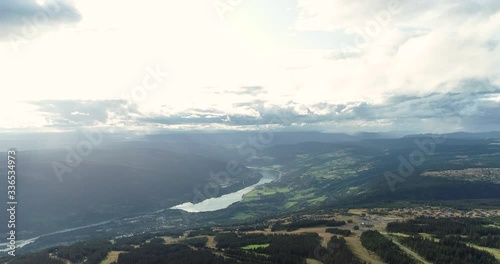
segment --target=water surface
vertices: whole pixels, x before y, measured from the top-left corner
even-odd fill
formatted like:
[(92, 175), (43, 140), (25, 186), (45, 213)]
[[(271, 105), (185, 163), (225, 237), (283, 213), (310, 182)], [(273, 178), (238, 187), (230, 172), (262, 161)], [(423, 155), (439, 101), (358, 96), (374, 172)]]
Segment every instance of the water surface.
[(219, 210), (224, 209), (234, 203), (241, 201), (244, 195), (252, 191), (256, 187), (264, 184), (269, 183), (277, 179), (277, 172), (272, 170), (262, 169), (257, 169), (263, 176), (258, 183), (247, 187), (238, 191), (217, 197), (208, 199), (196, 204), (189, 202), (178, 205), (171, 208), (172, 209), (180, 209), (189, 212), (206, 212)]

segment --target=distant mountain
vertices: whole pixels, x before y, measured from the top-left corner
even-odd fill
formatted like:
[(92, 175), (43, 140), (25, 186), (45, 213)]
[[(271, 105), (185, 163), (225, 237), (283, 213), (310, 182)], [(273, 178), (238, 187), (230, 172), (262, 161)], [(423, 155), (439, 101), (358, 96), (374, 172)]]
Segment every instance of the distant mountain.
[[(256, 161), (261, 166), (270, 166), (279, 168), (284, 172), (281, 181), (274, 183), (274, 189), (282, 191), (272, 195), (270, 191), (257, 193), (245, 204), (260, 208), (273, 205), (277, 211), (281, 207), (298, 210), (321, 204), (325, 206), (344, 206), (359, 203), (375, 203), (390, 200), (423, 200), (500, 199), (500, 177), (497, 173), (500, 166), (500, 144), (491, 144), (491, 140), (450, 138), (443, 141), (435, 142), (429, 139), (430, 134), (391, 139), (370, 139), (352, 142), (328, 143), (308, 142), (291, 145), (281, 145), (268, 148), (264, 151), (265, 158)], [(469, 176), (467, 169), (483, 169), (487, 175)], [(423, 174), (428, 171), (437, 173)]]
[(323, 143), (337, 142), (358, 141), (358, 137), (342, 133), (303, 132), (280, 132), (263, 130), (261, 131), (231, 132), (209, 133), (193, 133), (171, 134), (162, 134), (148, 135), (143, 138), (150, 140), (183, 143), (213, 144), (217, 145), (224, 144), (231, 144), (238, 145), (252, 138), (261, 137), (261, 141), (265, 141), (267, 146), (286, 144), (295, 144), (303, 142), (325, 142)]
[(386, 132), (382, 133), (376, 132), (357, 132), (359, 133), (355, 133), (352, 135), (359, 139), (388, 139), (397, 138), (399, 137), (399, 133), (390, 133)]
[(149, 141), (156, 141), (182, 143), (192, 143), (218, 145), (239, 145), (247, 141), (252, 138), (259, 137), (259, 141), (265, 141), (265, 147), (270, 147), (278, 145), (286, 145), (304, 143), (308, 142), (327, 143), (354, 142), (369, 139), (390, 139), (399, 137), (397, 133), (360, 132), (352, 134), (342, 133), (333, 133), (312, 131), (292, 132), (282, 132), (262, 130), (262, 131), (229, 132), (211, 133), (191, 133), (169, 134), (162, 134), (146, 135), (143, 138)]
[(442, 134), (433, 134), (429, 133), (425, 134), (415, 134), (404, 136), (408, 138), (419, 137), (430, 137), (439, 135), (443, 135), (447, 137), (448, 138), (454, 139), (475, 140), (497, 139), (500, 139), (500, 131), (494, 131), (490, 132), (482, 132), (476, 133), (462, 132), (458, 132)]
[[(252, 173), (244, 165), (238, 165), (238, 172), (228, 178), (221, 178), (223, 185), (212, 178), (211, 173), (227, 172), (227, 161), (215, 160), (193, 153), (177, 153), (143, 145), (120, 147), (116, 145), (112, 148), (95, 148), (87, 155), (80, 155), (82, 149), (75, 148), (31, 151), (17, 151), (17, 181), (19, 208), (17, 212), (19, 217), (19, 225), (23, 226), (24, 238), (72, 227), (87, 225), (124, 216), (164, 209), (185, 202), (199, 202), (208, 198), (204, 188), (210, 183), (219, 189), (210, 188), (209, 195), (218, 196), (243, 188), (257, 182), (261, 176)], [(1, 163), (0, 168), (0, 177), (7, 179), (7, 163)], [(0, 153), (1, 160), (6, 160), (6, 153)], [(7, 226), (1, 226), (0, 232), (4, 232)], [(5, 211), (0, 214), (4, 217)]]
[[(117, 217), (167, 208), (193, 199), (193, 188), (202, 188), (211, 181), (210, 172), (226, 171), (228, 161), (237, 160), (242, 166), (242, 173), (232, 178), (230, 186), (219, 192), (219, 196), (255, 183), (259, 178), (244, 166), (267, 167), (279, 170), (282, 176), (280, 180), (271, 184), (276, 189), (254, 193), (254, 199), (231, 207), (237, 210), (248, 207), (258, 215), (286, 209), (294, 210), (321, 205), (336, 205), (340, 199), (349, 202), (370, 200), (375, 201), (386, 199), (426, 199), (432, 197), (439, 199), (498, 198), (499, 185), (489, 182), (473, 185), (448, 178), (420, 177), (424, 171), (459, 170), (471, 168), (500, 168), (499, 158), (500, 146), (483, 139), (500, 138), (500, 132), (476, 133), (446, 133), (447, 140), (432, 146), (436, 152), (425, 156), (425, 160), (413, 169), (412, 177), (402, 177), (395, 183), (396, 191), (392, 192), (385, 176), (387, 171), (396, 175), (404, 162), (400, 159), (410, 160), (410, 155), (423, 147), (416, 144), (417, 138), (430, 137), (434, 134), (418, 134), (392, 139), (390, 134), (365, 132), (353, 134), (310, 132), (275, 132), (266, 134), (258, 131), (246, 132), (165, 134), (148, 135), (104, 134), (102, 143), (92, 149), (92, 153), (78, 161), (70, 153), (87, 141), (81, 133), (55, 134), (43, 134), (39, 140), (27, 135), (17, 139), (29, 145), (32, 139), (42, 145), (38, 150), (19, 151), (18, 162), (20, 203), (19, 218), (27, 234), (37, 234), (75, 226), (81, 226)], [(53, 168), (54, 162), (70, 168), (60, 180)], [(6, 178), (6, 162), (0, 165), (0, 177)], [(46, 149), (53, 142), (58, 148)], [(5, 142), (15, 142), (16, 138), (9, 138)], [(249, 159), (252, 150), (255, 155), (253, 159)], [(245, 151), (239, 151), (242, 145)]]
[[(334, 143), (339, 142), (351, 142), (365, 139), (394, 138), (390, 134), (374, 133), (359, 133), (352, 135), (341, 133), (327, 133), (311, 131), (309, 132), (283, 132), (267, 130), (261, 130), (257, 131), (226, 131), (205, 133), (201, 132), (168, 133), (158, 134), (139, 135), (132, 133), (103, 133), (99, 134), (103, 140), (102, 144), (122, 145), (126, 143), (130, 146), (136, 146), (140, 144), (167, 146), (175, 148), (175, 145), (190, 146), (205, 145), (231, 147), (239, 146), (255, 138), (258, 139), (257, 143), (266, 147), (278, 145), (294, 144), (306, 142)], [(33, 150), (62, 148), (69, 145), (75, 145), (86, 139), (84, 130), (75, 132), (53, 133), (43, 133), (37, 134), (29, 133), (21, 134), (14, 136), (0, 134), (0, 149), (15, 148), (19, 150)], [(94, 133), (91, 135), (95, 136), (98, 134)]]

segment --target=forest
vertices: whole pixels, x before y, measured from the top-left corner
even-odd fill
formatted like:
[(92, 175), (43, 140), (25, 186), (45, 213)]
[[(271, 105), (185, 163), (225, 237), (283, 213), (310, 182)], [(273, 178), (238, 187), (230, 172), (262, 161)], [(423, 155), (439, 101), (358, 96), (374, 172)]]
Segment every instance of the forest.
[(74, 263), (80, 263), (85, 261), (88, 263), (98, 263), (103, 260), (111, 249), (112, 244), (108, 241), (96, 240), (98, 241), (79, 242), (70, 246), (63, 246), (55, 248), (49, 251), (49, 252), (54, 254), (61, 258), (69, 260)]
[(328, 233), (336, 234), (337, 235), (341, 235), (346, 237), (350, 235), (351, 233), (351, 231), (347, 229), (331, 228), (327, 228), (325, 231)]
[(326, 264), (364, 264), (365, 262), (360, 261), (347, 246), (346, 241), (343, 237), (339, 237), (333, 236), (328, 243), (326, 249), (322, 248), (318, 255), (320, 256), (319, 260)]
[(448, 238), (440, 239), (438, 243), (432, 239), (419, 236), (411, 236), (409, 237), (401, 238), (400, 241), (407, 246), (429, 261), (435, 263), (443, 263), (466, 264), (474, 263), (475, 264), (491, 264), (498, 263), (494, 256), (484, 251), (479, 250), (465, 244), (453, 238)]
[(152, 243), (148, 243), (139, 248), (131, 250), (128, 254), (120, 254), (118, 260), (117, 264), (166, 264), (170, 263), (187, 264), (197, 263), (204, 264), (228, 264), (239, 263), (234, 260), (227, 260), (223, 257), (214, 255), (210, 250), (194, 250), (185, 245), (178, 244), (170, 245), (166, 245), (157, 241), (152, 241)]
[(306, 228), (311, 227), (322, 226), (322, 225), (330, 227), (342, 226), (346, 224), (346, 222), (344, 221), (328, 220), (317, 220), (305, 219), (303, 220), (296, 220), (286, 224), (281, 222), (277, 222), (271, 227), (271, 231), (283, 231), (281, 230), (292, 231), (297, 230), (301, 228)]
[(371, 230), (363, 232), (360, 238), (362, 245), (367, 249), (374, 252), (384, 260), (387, 264), (412, 264), (417, 262), (408, 255), (401, 250), (396, 244), (389, 239), (384, 236), (377, 231)]
[[(324, 247), (318, 233), (275, 234), (249, 233), (238, 231), (222, 231), (205, 227), (188, 230), (174, 230), (157, 233), (146, 233), (128, 237), (83, 241), (71, 245), (52, 247), (37, 253), (24, 255), (14, 258), (9, 264), (44, 264), (53, 263), (58, 264), (68, 262), (77, 263), (100, 264), (111, 251), (121, 251), (115, 264), (144, 263), (203, 263), (224, 264), (241, 263), (245, 264), (258, 263), (303, 264), (316, 260), (326, 264), (365, 264), (359, 255), (355, 255), (351, 244), (347, 244), (345, 237), (349, 237), (353, 230), (324, 226), (345, 225), (345, 221), (293, 219), (293, 222), (275, 222), (285, 227), (309, 226), (320, 225), (327, 233), (334, 234)], [(452, 218), (440, 219), (420, 217), (409, 220), (389, 223), (386, 230), (390, 233), (400, 233), (395, 239), (431, 263), (455, 263), (459, 264), (472, 263), (484, 264), (497, 263), (495, 257), (489, 253), (475, 248), (469, 244), (473, 241), (493, 244), (499, 236), (494, 220), (480, 219)], [(382, 235), (379, 231), (370, 230), (362, 232), (359, 238), (362, 246), (379, 257), (387, 264), (410, 264), (419, 263), (388, 236)], [(169, 237), (169, 243), (166, 243), (164, 237)], [(213, 238), (215, 243), (209, 243), (209, 239)], [(425, 238), (417, 233), (426, 233)], [(359, 230), (353, 232), (359, 235)]]
[[(231, 253), (231, 256), (238, 256), (257, 261), (269, 261), (272, 263), (294, 264), (292, 263), (305, 263), (307, 258), (319, 260), (326, 264), (364, 264), (353, 253), (346, 243), (345, 238), (333, 236), (327, 244), (327, 248), (320, 246), (320, 237), (316, 234), (286, 235), (243, 234), (227, 233), (221, 233), (216, 236), (217, 247), (223, 249), (224, 254)], [(258, 254), (251, 254), (247, 251), (241, 250), (246, 245), (264, 245), (256, 248), (250, 251)], [(267, 255), (268, 257), (262, 257)]]
[(427, 217), (419, 217), (419, 218), (403, 221), (388, 223), (386, 230), (393, 233), (401, 233), (417, 235), (420, 233), (424, 233), (434, 235), (434, 237), (442, 239), (447, 237), (454, 236), (456, 240), (476, 244), (480, 246), (496, 248), (500, 248), (500, 228), (494, 226), (494, 222), (486, 219), (456, 218), (446, 218), (438, 219)]
[(254, 252), (271, 256), (270, 260), (275, 263), (302, 263), (307, 258), (315, 258), (315, 250), (320, 247), (320, 237), (316, 234), (286, 235), (275, 235), (253, 234), (220, 233), (216, 235), (215, 240), (219, 249), (238, 249), (250, 245), (267, 245), (253, 249)]

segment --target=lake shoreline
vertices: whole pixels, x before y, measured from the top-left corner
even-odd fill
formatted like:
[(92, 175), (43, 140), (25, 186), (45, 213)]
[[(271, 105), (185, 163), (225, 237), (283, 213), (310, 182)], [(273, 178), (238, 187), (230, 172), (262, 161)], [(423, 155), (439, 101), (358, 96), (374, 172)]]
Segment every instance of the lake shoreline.
[(248, 194), (250, 192), (258, 186), (266, 184), (280, 179), (280, 173), (272, 169), (268, 168), (249, 168), (256, 170), (261, 173), (263, 177), (257, 183), (234, 192), (217, 197), (211, 198), (195, 204), (188, 202), (171, 207), (170, 209), (177, 210), (181, 210), (192, 213), (205, 212), (211, 212), (224, 209), (235, 203), (242, 201), (244, 195)]

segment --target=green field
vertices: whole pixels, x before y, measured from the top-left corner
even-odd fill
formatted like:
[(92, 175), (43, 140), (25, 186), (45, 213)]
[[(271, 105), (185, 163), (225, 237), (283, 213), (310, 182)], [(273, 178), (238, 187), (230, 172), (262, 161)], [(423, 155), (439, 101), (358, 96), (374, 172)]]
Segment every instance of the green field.
[(265, 187), (261, 188), (255, 189), (243, 197), (243, 201), (251, 201), (258, 200), (263, 196), (267, 196), (274, 195), (278, 193), (285, 193), (289, 192), (289, 188), (285, 187), (281, 188), (277, 187)]
[(238, 220), (245, 220), (251, 218), (252, 218), (255, 216), (249, 213), (240, 213), (242, 212), (235, 214), (233, 217), (233, 219)]
[(253, 250), (261, 248), (265, 248), (269, 247), (270, 244), (256, 244), (252, 245), (248, 245), (243, 247), (240, 247), (245, 250)]

